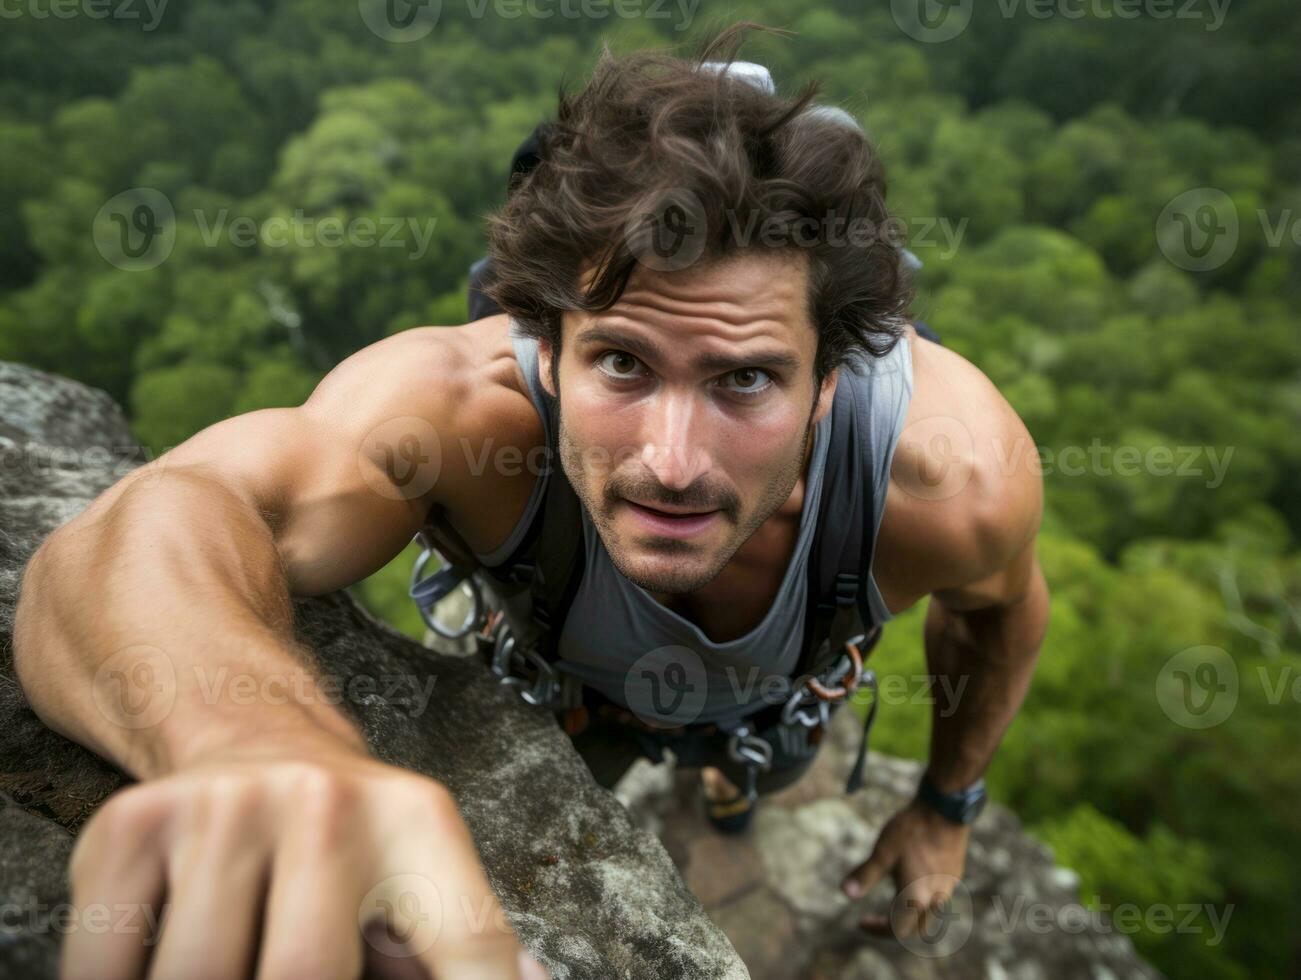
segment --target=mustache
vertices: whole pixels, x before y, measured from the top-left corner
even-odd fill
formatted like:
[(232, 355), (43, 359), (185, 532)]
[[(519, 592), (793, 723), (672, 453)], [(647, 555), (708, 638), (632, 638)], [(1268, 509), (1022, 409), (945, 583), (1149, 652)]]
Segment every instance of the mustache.
[(649, 506), (660, 504), (670, 508), (703, 511), (717, 510), (734, 522), (740, 510), (740, 498), (730, 489), (713, 486), (706, 480), (698, 480), (682, 490), (676, 490), (665, 487), (651, 475), (616, 474), (610, 477), (604, 489), (604, 501), (608, 508), (629, 497)]

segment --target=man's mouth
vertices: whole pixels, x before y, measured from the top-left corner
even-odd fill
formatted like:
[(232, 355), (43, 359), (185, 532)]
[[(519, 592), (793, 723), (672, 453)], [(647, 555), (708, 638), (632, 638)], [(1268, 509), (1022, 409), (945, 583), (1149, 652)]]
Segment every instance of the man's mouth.
[(637, 521), (648, 532), (661, 537), (688, 538), (701, 533), (713, 525), (714, 521), (720, 517), (721, 512), (717, 509), (707, 510), (677, 510), (665, 508), (661, 506), (651, 506), (624, 499), (624, 503)]

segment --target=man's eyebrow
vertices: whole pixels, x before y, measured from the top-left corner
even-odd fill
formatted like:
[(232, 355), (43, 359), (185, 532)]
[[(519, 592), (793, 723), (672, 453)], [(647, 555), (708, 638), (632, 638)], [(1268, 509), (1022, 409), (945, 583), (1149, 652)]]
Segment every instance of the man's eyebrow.
[[(800, 368), (802, 362), (798, 356), (786, 350), (765, 350), (743, 354), (733, 355), (708, 352), (702, 353), (693, 359), (693, 366), (704, 372), (721, 374), (746, 368), (759, 368), (777, 370), (794, 371)], [(650, 341), (631, 332), (598, 324), (582, 332), (577, 339), (582, 344), (605, 344), (631, 353), (644, 360), (651, 361), (662, 359), (663, 355), (660, 347)]]

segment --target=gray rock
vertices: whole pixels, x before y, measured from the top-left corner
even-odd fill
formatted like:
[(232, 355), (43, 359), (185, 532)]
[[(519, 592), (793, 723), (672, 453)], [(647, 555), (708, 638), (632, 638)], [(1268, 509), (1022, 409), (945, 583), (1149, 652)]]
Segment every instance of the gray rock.
[(1138, 957), (1129, 939), (1105, 917), (1080, 908), (1077, 875), (1054, 865), (1048, 849), (1025, 834), (1015, 816), (1000, 805), (988, 806), (974, 826), (964, 875), (951, 909), (957, 914), (928, 941), (867, 937), (855, 925), (863, 913), (888, 914), (897, 894), (889, 880), (853, 903), (838, 888), (844, 874), (868, 855), (886, 820), (910, 800), (920, 775), (921, 764), (870, 753), (864, 789), (849, 798), (842, 793), (861, 731), (856, 717), (839, 710), (814, 767), (795, 786), (761, 801), (750, 830), (738, 837), (721, 838), (710, 830), (695, 800), (699, 780), (696, 772), (672, 772), (672, 766), (635, 767), (615, 789), (643, 826), (657, 827), (687, 882), (742, 955), (754, 980), (974, 980), (1099, 980), (1103, 977), (1154, 980), (1161, 975)]
[[(531, 711), (472, 660), (442, 656), (376, 622), (346, 592), (294, 602), (297, 633), (330, 675), (436, 679), (433, 698), (424, 712), (376, 694), (354, 697), (349, 705), (379, 757), (441, 780), (453, 791), (477, 843), (490, 880), (521, 939), (560, 980), (627, 978), (744, 978), (747, 972), (723, 933), (705, 914), (658, 840), (635, 826), (614, 796), (598, 787), (551, 717)], [(0, 363), (0, 706), (0, 904), (7, 912), (0, 934), (0, 976), (54, 977), (60, 930), (51, 918), (68, 898), (64, 870), (76, 831), (106, 796), (125, 782), (122, 774), (84, 749), (46, 729), (30, 710), (13, 676), (12, 620), (22, 568), (42, 539), (145, 458), (118, 408), (103, 392), (19, 365)]]

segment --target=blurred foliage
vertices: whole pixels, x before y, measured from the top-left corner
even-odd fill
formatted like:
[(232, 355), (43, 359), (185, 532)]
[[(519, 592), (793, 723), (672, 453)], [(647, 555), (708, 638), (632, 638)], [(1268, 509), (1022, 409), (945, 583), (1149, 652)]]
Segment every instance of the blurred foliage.
[[(617, 50), (668, 44), (687, 51), (697, 38), (740, 16), (796, 30), (796, 38), (754, 37), (743, 55), (770, 65), (783, 91), (816, 76), (827, 100), (856, 114), (875, 139), (891, 178), (891, 200), (925, 265), (915, 312), (992, 379), (1026, 421), (1041, 453), (1006, 465), (1042, 465), (1048, 494), (1040, 554), (1053, 594), (1052, 621), (1032, 691), (989, 775), (992, 786), (1084, 879), (1084, 896), (1107, 904), (1209, 903), (1234, 909), (1221, 945), (1204, 934), (1139, 930), (1138, 948), (1172, 976), (1277, 977), (1301, 975), (1297, 726), (1301, 668), (1301, 439), (1301, 247), (1301, 21), (1291, 0), (1149, 4), (1053, 4), (979, 3), (956, 38), (921, 44), (901, 30), (885, 0), (614, 5), (602, 16), (525, 15), (493, 16), (494, 6), (443, 4), (436, 27), (412, 43), (392, 43), (362, 20), (383, 5), (315, 0), (193, 0), (166, 5), (108, 4), (111, 16), (49, 16), (49, 4), (14, 5), (0, 27), (0, 356), (87, 380), (129, 406), (135, 433), (157, 453), (229, 414), (301, 402), (333, 364), (373, 341), (410, 326), (462, 322), (467, 266), (483, 252), (482, 214), (500, 203), (512, 150), (554, 108), (557, 89), (582, 82), (604, 38)], [(1176, 725), (1156, 698), (1162, 666), (1179, 651), (1208, 644), (1228, 652), (1241, 683), (1232, 716), (1205, 730)], [(1223, 191), (1240, 221), (1237, 247), (1203, 272), (1170, 261), (1158, 241), (1158, 216), (1182, 193), (1203, 186)], [(412, 548), (354, 590), (379, 616), (417, 637), (423, 630), (405, 592)], [(877, 748), (924, 757), (930, 706), (914, 699), (882, 709)], [(873, 660), (881, 673), (924, 674), (920, 606), (899, 616)], [(155, 214), (158, 249), (131, 257), (141, 187), (162, 196), (173, 216)]]

